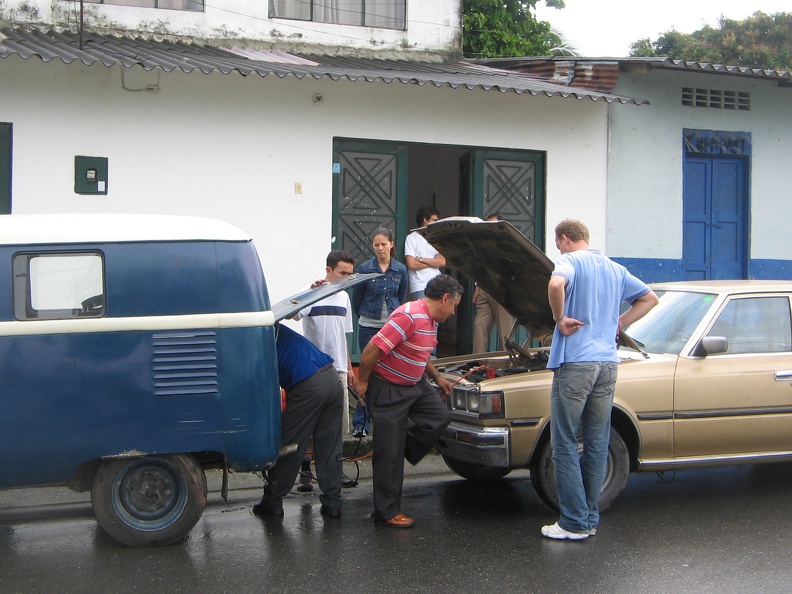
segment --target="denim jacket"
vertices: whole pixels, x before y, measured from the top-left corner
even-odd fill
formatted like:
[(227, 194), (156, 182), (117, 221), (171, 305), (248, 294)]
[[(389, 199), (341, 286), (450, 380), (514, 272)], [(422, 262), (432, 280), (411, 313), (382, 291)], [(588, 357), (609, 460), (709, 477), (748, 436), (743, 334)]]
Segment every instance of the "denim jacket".
[[(385, 272), (385, 276), (377, 278), (369, 282), (357, 285), (353, 288), (352, 307), (356, 315), (368, 317), (374, 319), (380, 319), (382, 307), (383, 297), (387, 298), (388, 310), (392, 311), (407, 300), (408, 286), (407, 268), (404, 264), (392, 258), (388, 268)], [(382, 273), (376, 257), (358, 266), (357, 273)]]

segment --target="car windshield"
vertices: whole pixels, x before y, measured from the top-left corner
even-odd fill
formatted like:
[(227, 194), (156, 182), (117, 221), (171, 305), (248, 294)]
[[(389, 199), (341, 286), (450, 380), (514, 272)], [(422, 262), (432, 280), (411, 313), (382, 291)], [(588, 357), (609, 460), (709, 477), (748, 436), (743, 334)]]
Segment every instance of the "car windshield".
[(650, 353), (666, 353), (678, 355), (703, 317), (715, 301), (715, 295), (708, 293), (673, 291), (655, 291), (660, 301), (648, 314), (625, 329), (627, 334), (636, 341), (643, 350)]

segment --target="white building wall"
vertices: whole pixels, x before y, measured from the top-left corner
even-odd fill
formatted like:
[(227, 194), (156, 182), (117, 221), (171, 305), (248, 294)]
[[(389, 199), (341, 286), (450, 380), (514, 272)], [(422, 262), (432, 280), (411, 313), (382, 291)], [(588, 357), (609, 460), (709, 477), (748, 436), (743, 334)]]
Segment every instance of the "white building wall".
[[(758, 80), (739, 77), (681, 73), (655, 70), (648, 74), (621, 74), (615, 93), (648, 99), (652, 105), (635, 108), (614, 107), (610, 108), (608, 231), (608, 255), (620, 257), (661, 258), (678, 259), (682, 257), (684, 128), (710, 130), (750, 132), (752, 145), (749, 188), (750, 212), (750, 259), (792, 259), (792, 242), (778, 241), (779, 222), (792, 218), (792, 186), (787, 182), (792, 143), (792, 88), (779, 88), (772, 80)], [(743, 111), (682, 106), (682, 87), (729, 90), (751, 93), (751, 110)]]
[[(303, 79), (175, 72), (168, 74), (54, 62), (47, 64), (14, 56), (0, 61), (0, 121), (13, 123), (13, 212), (123, 212), (193, 214), (225, 219), (251, 234), (258, 247), (273, 299), (280, 299), (322, 274), (326, 255), (331, 246), (332, 214), (332, 147), (336, 137), (547, 151), (547, 232), (550, 257), (558, 257), (552, 242), (552, 228), (564, 217), (582, 218), (592, 230), (592, 244), (601, 248), (605, 235), (606, 106), (604, 102), (430, 86)], [(108, 157), (109, 163), (108, 196), (87, 196), (74, 194), (74, 155)], [(157, 92), (133, 90), (156, 84)], [(303, 193), (294, 192), (299, 182)]]
[[(294, 50), (364, 54), (369, 53), (407, 55), (422, 52), (461, 53), (461, 0), (435, 0), (429, 1), (407, 0), (407, 26), (405, 31), (365, 27), (345, 26), (285, 19), (269, 19), (267, 0), (212, 0), (206, 2), (205, 12), (197, 12), (84, 3), (84, 23), (87, 28), (112, 32), (133, 31), (193, 38), (226, 40), (231, 45), (259, 46), (263, 48), (277, 46)], [(0, 19), (16, 23), (36, 23), (55, 24), (76, 30), (79, 25), (80, 2), (67, 0), (5, 0), (0, 3)]]

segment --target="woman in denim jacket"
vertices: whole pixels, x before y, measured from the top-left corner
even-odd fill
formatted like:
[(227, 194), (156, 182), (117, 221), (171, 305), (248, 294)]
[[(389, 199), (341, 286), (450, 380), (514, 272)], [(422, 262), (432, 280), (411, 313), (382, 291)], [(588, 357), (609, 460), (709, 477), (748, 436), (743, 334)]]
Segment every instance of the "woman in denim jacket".
[[(393, 311), (407, 300), (408, 290), (408, 277), (406, 265), (395, 260), (395, 245), (392, 231), (381, 226), (373, 231), (372, 242), (375, 257), (358, 266), (357, 273), (384, 273), (384, 276), (363, 284), (357, 285), (353, 288), (352, 307), (359, 320), (358, 338), (361, 352), (375, 334), (382, 328)], [(361, 437), (370, 434), (370, 419), (365, 407), (358, 404), (353, 417), (353, 436)]]

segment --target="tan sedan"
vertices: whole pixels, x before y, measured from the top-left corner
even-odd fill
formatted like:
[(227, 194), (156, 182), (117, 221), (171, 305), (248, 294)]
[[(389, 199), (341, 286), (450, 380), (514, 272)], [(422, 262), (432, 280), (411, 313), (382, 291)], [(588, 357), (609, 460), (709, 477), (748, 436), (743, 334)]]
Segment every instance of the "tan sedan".
[[(625, 487), (629, 472), (792, 460), (792, 281), (700, 281), (656, 284), (652, 286), (661, 303), (626, 331), (635, 343), (620, 348), (621, 361), (614, 402), (608, 470), (600, 504), (606, 509)], [(549, 436), (551, 372), (545, 368), (548, 347), (524, 348), (509, 340), (505, 352), (441, 359), (434, 365), (456, 385), (448, 401), (454, 417), (438, 447), (451, 470), (474, 481), (501, 478), (516, 468), (530, 468), (534, 486), (546, 504), (556, 506), (556, 490)], [(450, 261), (495, 296), (500, 282), (463, 266), (465, 262), (486, 258), (483, 252), (508, 244), (513, 261), (518, 249), (503, 241), (503, 232), (519, 244), (528, 241), (514, 229), (481, 228), (482, 222), (447, 221), (446, 229), (429, 230), (427, 236)], [(546, 339), (550, 327), (539, 299), (522, 309), (513, 291), (504, 297), (505, 305), (521, 324), (534, 329), (533, 338)], [(457, 259), (453, 246), (467, 236), (467, 248), (483, 241), (482, 254)], [(520, 264), (515, 261), (499, 274), (518, 287), (530, 281), (520, 278)], [(541, 277), (550, 264), (543, 261), (531, 271)], [(530, 258), (536, 259), (538, 249), (532, 243)], [(546, 277), (534, 281), (545, 289)]]

